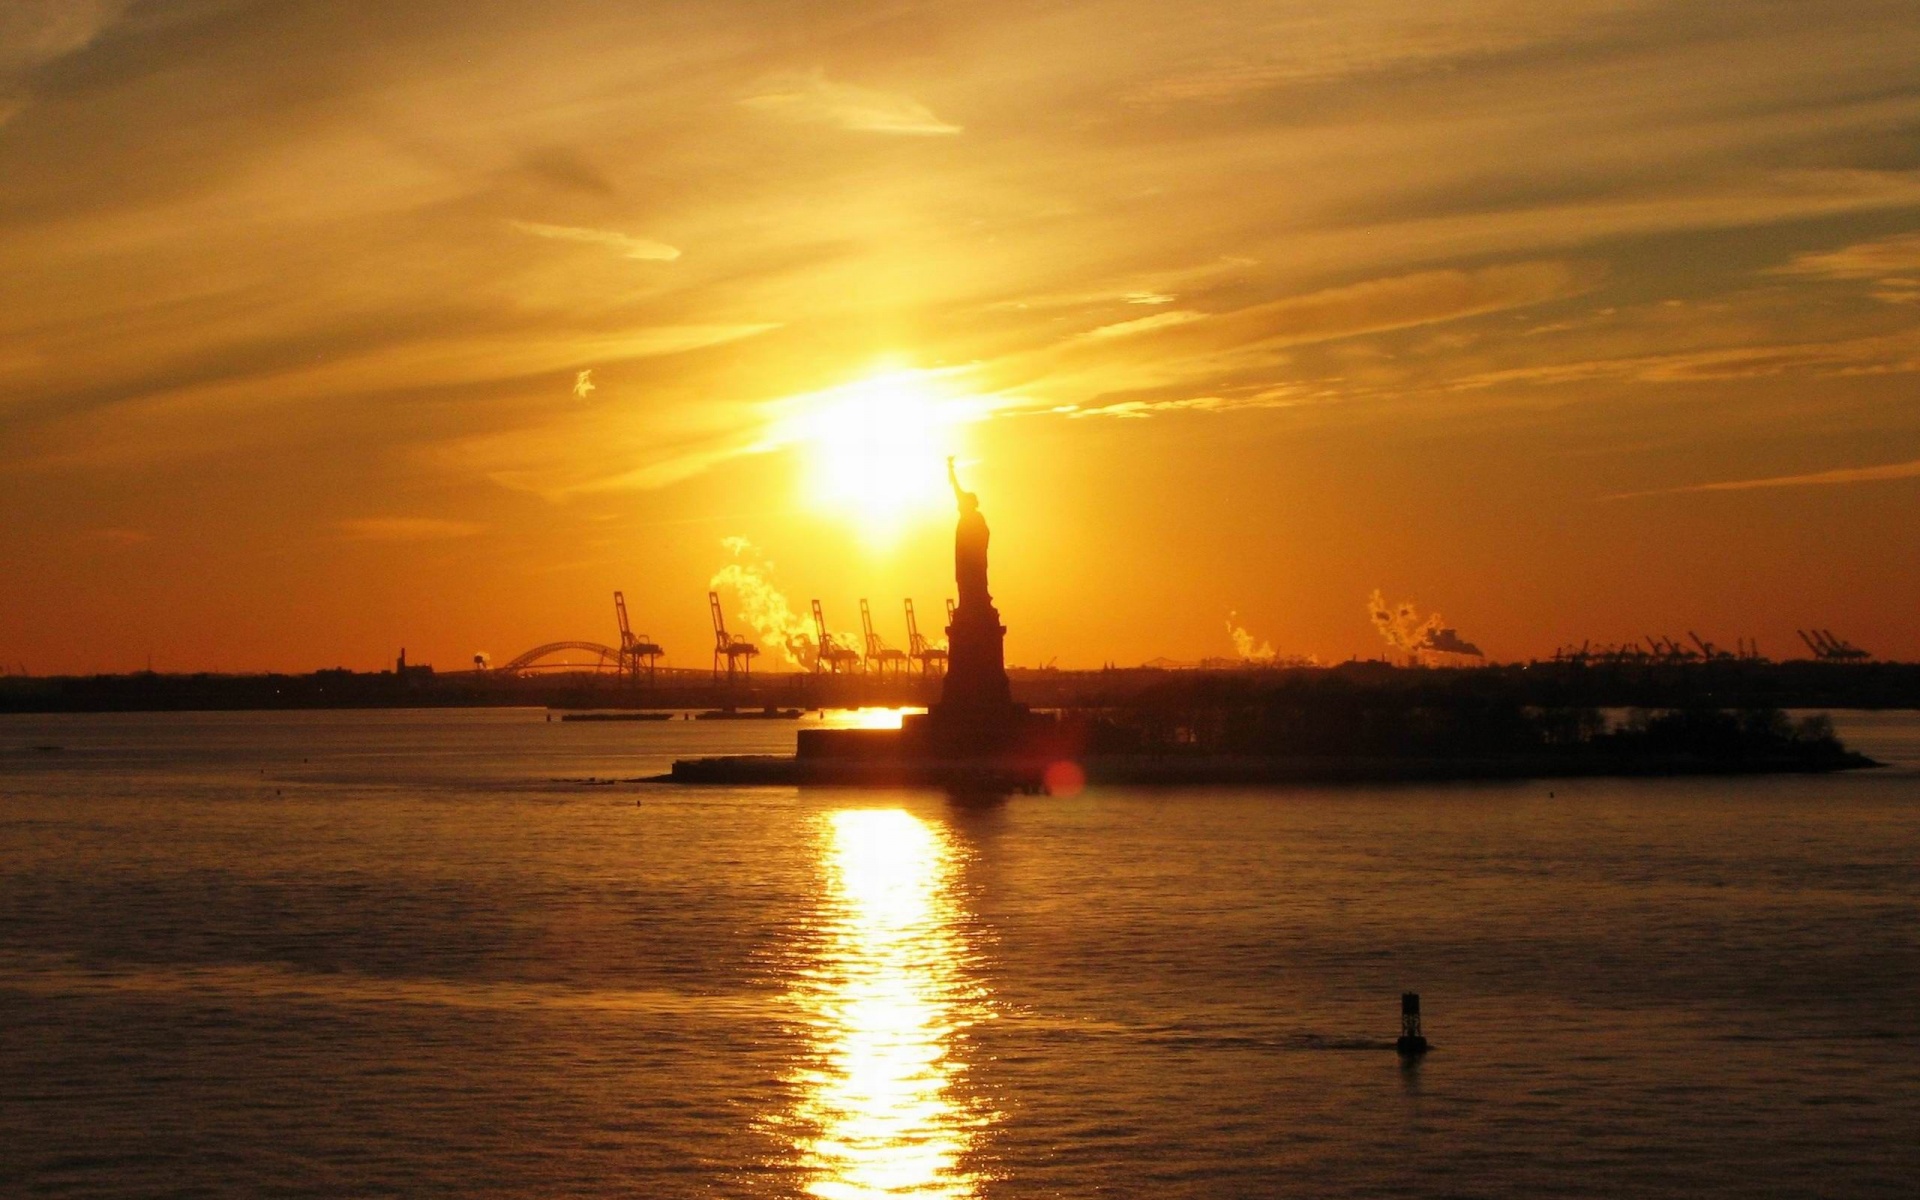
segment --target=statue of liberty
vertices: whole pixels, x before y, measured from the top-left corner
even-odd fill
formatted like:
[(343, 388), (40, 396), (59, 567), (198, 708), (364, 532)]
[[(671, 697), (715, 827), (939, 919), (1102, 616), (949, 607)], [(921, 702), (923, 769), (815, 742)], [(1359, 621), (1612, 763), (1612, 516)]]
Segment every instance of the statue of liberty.
[(958, 599), (949, 629), (949, 664), (939, 707), (946, 720), (961, 719), (970, 723), (979, 737), (982, 729), (999, 728), (1014, 711), (1004, 664), (1004, 629), (991, 599), (988, 580), (988, 526), (980, 510), (978, 496), (961, 488), (952, 458), (948, 458), (949, 478), (959, 511), (955, 537), (955, 574)]
[(988, 586), (988, 555), (989, 529), (980, 511), (978, 496), (963, 489), (958, 481), (953, 457), (947, 459), (950, 481), (959, 511), (955, 537), (955, 562), (958, 611), (970, 613), (990, 609), (992, 604)]

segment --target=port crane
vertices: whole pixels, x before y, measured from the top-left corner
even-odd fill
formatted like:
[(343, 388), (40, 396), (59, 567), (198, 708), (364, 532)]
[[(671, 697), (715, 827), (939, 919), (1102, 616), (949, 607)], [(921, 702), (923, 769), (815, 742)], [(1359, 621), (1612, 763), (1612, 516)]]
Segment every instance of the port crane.
[(620, 638), (617, 650), (620, 670), (636, 683), (643, 668), (649, 683), (653, 681), (656, 661), (665, 651), (645, 634), (635, 635), (631, 628), (623, 592), (616, 590), (613, 594)]
[(1699, 658), (1696, 652), (1681, 645), (1671, 637), (1663, 639), (1649, 634), (1645, 639), (1652, 650), (1652, 658), (1665, 662), (1688, 662)]
[(814, 667), (815, 672), (829, 672), (836, 674), (856, 668), (860, 662), (861, 656), (850, 647), (838, 645), (828, 631), (820, 600), (813, 599), (811, 605), (816, 631), (816, 653)]
[(911, 597), (905, 600), (905, 614), (909, 637), (909, 664), (918, 664), (921, 674), (925, 677), (944, 676), (949, 656), (946, 647), (931, 645), (918, 628), (916, 612)]
[(908, 662), (908, 655), (901, 650), (886, 643), (874, 628), (869, 601), (863, 598), (859, 602), (866, 651), (865, 658), (865, 669), (884, 678), (890, 665), (897, 679)]
[(1731, 660), (1737, 656), (1702, 638), (1692, 630), (1687, 630), (1688, 637), (1698, 649), (1702, 659), (1711, 661)]
[(1688, 630), (1694, 648), (1688, 648), (1674, 639), (1647, 635), (1644, 646), (1637, 643), (1595, 644), (1589, 640), (1577, 645), (1565, 644), (1555, 650), (1551, 661), (1583, 666), (1598, 663), (1612, 665), (1660, 663), (1688, 663), (1698, 661), (1738, 661), (1753, 662), (1762, 661), (1756, 639), (1737, 637), (1733, 652)]
[(1830, 630), (1814, 629), (1810, 631), (1796, 630), (1797, 634), (1813, 653), (1815, 658), (1822, 661), (1858, 661), (1872, 658), (1871, 653), (1835, 636)]
[(709, 606), (715, 637), (713, 656), (713, 677), (715, 682), (719, 682), (723, 658), (728, 684), (735, 682), (736, 670), (744, 677), (750, 679), (751, 660), (759, 654), (758, 647), (748, 641), (735, 637), (726, 629), (722, 607), (717, 592), (709, 591)]

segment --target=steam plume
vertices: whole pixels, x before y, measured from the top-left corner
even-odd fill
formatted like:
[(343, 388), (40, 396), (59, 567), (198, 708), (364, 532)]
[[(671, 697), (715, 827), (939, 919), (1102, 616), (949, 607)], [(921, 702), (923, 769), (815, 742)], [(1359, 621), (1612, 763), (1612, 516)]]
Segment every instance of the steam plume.
[(745, 537), (727, 537), (721, 543), (733, 558), (710, 578), (710, 589), (731, 592), (735, 599), (735, 616), (751, 627), (763, 648), (780, 652), (789, 664), (812, 670), (817, 653), (807, 620), (797, 614), (779, 589), (770, 581), (773, 567)]
[(1238, 621), (1238, 612), (1229, 612), (1226, 622), (1226, 628), (1235, 648), (1236, 656), (1245, 662), (1270, 663), (1276, 659), (1276, 653), (1270, 642), (1256, 640)]
[(1456, 665), (1464, 658), (1484, 658), (1481, 649), (1462, 639), (1456, 629), (1445, 625), (1443, 617), (1435, 611), (1422, 619), (1412, 601), (1403, 601), (1392, 607), (1388, 606), (1380, 590), (1374, 589), (1368, 601), (1369, 617), (1391, 650), (1405, 654), (1410, 662), (1426, 665)]

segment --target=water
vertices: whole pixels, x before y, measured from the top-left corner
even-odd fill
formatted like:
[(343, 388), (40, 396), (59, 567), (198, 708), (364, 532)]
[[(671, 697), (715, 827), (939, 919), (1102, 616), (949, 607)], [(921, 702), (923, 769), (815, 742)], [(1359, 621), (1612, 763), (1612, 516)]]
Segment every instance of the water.
[[(1920, 726), (1915, 714), (1842, 715), (1842, 735), (1897, 768), (1842, 777), (1173, 792), (1117, 789), (959, 809), (934, 794), (590, 785), (659, 770), (675, 755), (788, 747), (791, 723), (548, 724), (534, 711), (0, 717), (0, 1195), (544, 1196), (1912, 1196), (1920, 1171)], [(1422, 991), (1433, 1054), (1408, 1068), (1390, 1050), (1402, 989)]]

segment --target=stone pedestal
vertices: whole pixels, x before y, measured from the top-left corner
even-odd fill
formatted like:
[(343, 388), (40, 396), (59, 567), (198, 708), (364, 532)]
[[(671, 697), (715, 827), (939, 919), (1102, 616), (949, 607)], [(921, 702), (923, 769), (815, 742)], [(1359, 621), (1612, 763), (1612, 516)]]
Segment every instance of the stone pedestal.
[(932, 753), (970, 757), (1000, 755), (1014, 750), (1028, 740), (1030, 717), (1025, 707), (1013, 703), (1004, 663), (1004, 627), (991, 604), (958, 608), (948, 629), (949, 661), (940, 702), (931, 707), (924, 723), (916, 722), (918, 736), (925, 738)]
[(956, 711), (994, 711), (1012, 706), (1010, 687), (1004, 664), (1004, 638), (1006, 631), (995, 608), (989, 605), (974, 608), (962, 607), (956, 610), (953, 622), (948, 628), (949, 660), (939, 707)]

